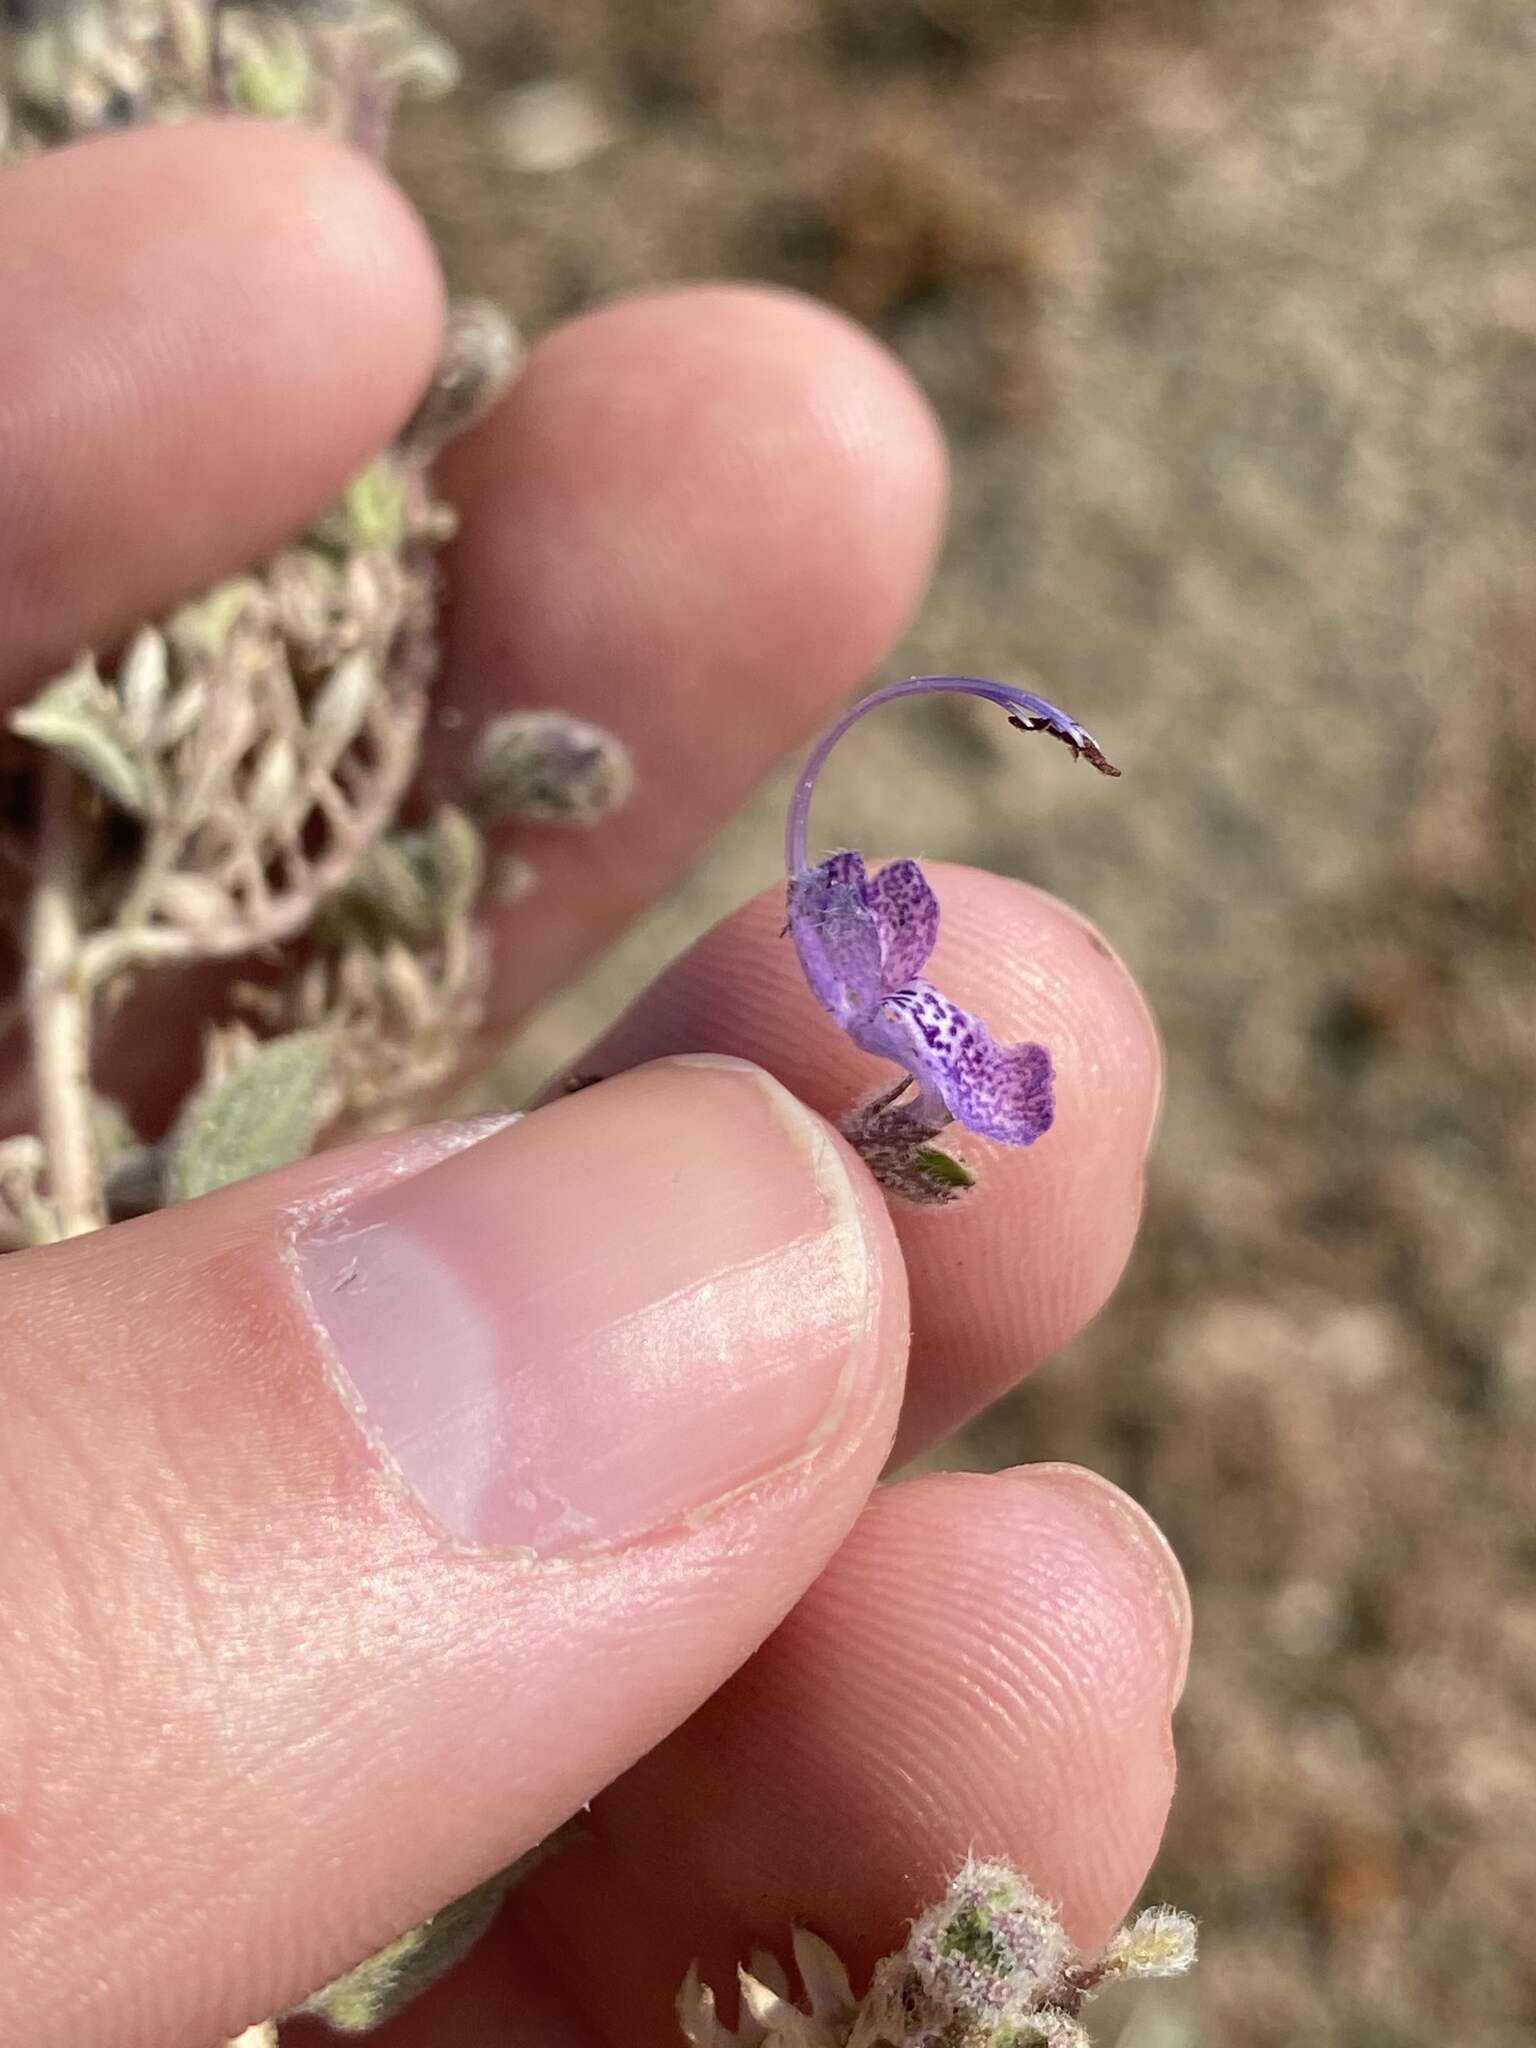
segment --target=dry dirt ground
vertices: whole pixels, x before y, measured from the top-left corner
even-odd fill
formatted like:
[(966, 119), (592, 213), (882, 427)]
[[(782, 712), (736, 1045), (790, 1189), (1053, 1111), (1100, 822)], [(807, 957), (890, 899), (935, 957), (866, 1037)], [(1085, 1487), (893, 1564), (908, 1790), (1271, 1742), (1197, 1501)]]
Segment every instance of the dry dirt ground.
[[(441, 232), (456, 281), (500, 295), (533, 331), (616, 290), (682, 276), (745, 274), (801, 284), (866, 318), (912, 365), (954, 435), (958, 482), (952, 542), (931, 603), (890, 670), (1036, 671), (1108, 734), (1128, 772), (1113, 802), (1085, 803), (1079, 779), (1022, 769), (1002, 722), (931, 702), (863, 733), (824, 805), (852, 843), (889, 844), (898, 786), (907, 848), (1024, 873), (1082, 904), (1142, 974), (1166, 1028), (1171, 1081), (1141, 1250), (1116, 1300), (1068, 1358), (978, 1424), (945, 1455), (980, 1465), (1074, 1457), (1114, 1475), (1162, 1518), (1192, 1576), (1199, 1640), (1181, 1723), (1184, 1781), (1154, 1887), (1206, 1920), (1203, 1967), (1125, 2020), (1136, 2047), (1516, 2048), (1536, 2027), (1536, 1277), (1532, 1257), (1536, 1153), (1536, 260), (1536, 13), (1526, 0), (713, 0), (440, 0), (438, 16), (470, 54), (465, 94), (408, 124), (407, 177)], [(564, 1061), (666, 955), (776, 871), (780, 784), (613, 960), (539, 1020), (508, 1069), (519, 1086)], [(510, 92), (547, 78), (568, 81), (607, 136), (569, 169), (518, 169)]]

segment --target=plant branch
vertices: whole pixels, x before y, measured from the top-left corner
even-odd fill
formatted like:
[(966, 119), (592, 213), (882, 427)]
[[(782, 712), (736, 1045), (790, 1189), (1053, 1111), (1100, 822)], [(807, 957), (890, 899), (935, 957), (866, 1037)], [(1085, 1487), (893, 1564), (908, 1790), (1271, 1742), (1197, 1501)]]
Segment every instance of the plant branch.
[(63, 1238), (89, 1232), (107, 1221), (95, 1151), (90, 1074), (92, 983), (85, 970), (79, 917), (84, 851), (80, 785), (67, 762), (51, 759), (43, 770), (38, 867), (30, 911), (26, 998), (42, 1136), (58, 1233)]

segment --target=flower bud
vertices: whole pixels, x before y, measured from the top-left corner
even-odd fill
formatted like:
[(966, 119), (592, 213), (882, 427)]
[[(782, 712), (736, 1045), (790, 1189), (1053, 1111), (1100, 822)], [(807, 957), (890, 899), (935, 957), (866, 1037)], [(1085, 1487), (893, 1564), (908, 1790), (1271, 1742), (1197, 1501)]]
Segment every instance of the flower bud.
[(484, 728), (474, 749), (464, 793), (465, 807), (485, 825), (514, 822), (584, 825), (595, 821), (620, 805), (630, 793), (634, 773), (627, 748), (604, 730), (558, 711), (522, 711), (501, 716)]

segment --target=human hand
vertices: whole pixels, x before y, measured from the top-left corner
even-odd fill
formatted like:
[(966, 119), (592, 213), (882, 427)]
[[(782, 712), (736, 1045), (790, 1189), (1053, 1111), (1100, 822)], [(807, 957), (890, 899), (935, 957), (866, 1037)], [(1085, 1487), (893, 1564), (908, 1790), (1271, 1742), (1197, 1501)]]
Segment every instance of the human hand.
[[(1126, 973), (1072, 914), (1017, 882), (933, 868), (944, 906), (941, 978), (1005, 1035), (1044, 1039), (1059, 1070), (1057, 1126), (1034, 1153), (991, 1158), (984, 1191), (958, 1210), (892, 1215), (824, 1123), (871, 1083), (871, 1068), (808, 997), (771, 888), (668, 972), (588, 1063), (605, 1073), (676, 1055), (495, 1130), (439, 1128), (350, 1148), (133, 1224), (6, 1260), (1, 1358), (0, 2042), (33, 2048), (198, 2048), (286, 2005), (593, 1805), (471, 1958), (380, 2037), (399, 2043), (661, 2048), (689, 1957), (716, 1979), (799, 1917), (866, 1966), (971, 1846), (1017, 1861), (1091, 1945), (1119, 1919), (1146, 1874), (1172, 1790), (1169, 1720), (1188, 1646), (1183, 1584), (1151, 1525), (1107, 1484), (1061, 1467), (921, 1479), (869, 1497), (880, 1472), (1006, 1389), (1097, 1311), (1130, 1249), (1159, 1083), (1155, 1036)], [(444, 484), (461, 509), (442, 693), (472, 728), (495, 704), (554, 703), (617, 729), (637, 755), (637, 797), (599, 832), (541, 848), (541, 894), (508, 912), (493, 1001), (504, 1029), (674, 877), (759, 775), (878, 662), (921, 590), (940, 517), (943, 457), (922, 401), (871, 342), (823, 311), (770, 293), (675, 291), (584, 318), (544, 343), (503, 407), (451, 456)], [(0, 176), (0, 683), (15, 702), (60, 662), (273, 546), (317, 511), (406, 416), (432, 365), (442, 301), (422, 233), (375, 171), (312, 135), (203, 125), (104, 140)], [(205, 1015), (182, 982), (134, 1001), (107, 1051), (107, 1084), (147, 1108), (175, 1096)], [(4, 1086), (19, 1123), (26, 1084), (13, 1056)]]

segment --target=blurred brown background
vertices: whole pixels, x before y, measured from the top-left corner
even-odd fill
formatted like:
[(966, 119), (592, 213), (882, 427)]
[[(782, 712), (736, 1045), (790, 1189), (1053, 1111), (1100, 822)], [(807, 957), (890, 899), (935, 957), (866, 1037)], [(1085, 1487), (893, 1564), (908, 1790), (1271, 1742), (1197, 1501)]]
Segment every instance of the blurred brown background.
[[(1035, 671), (1106, 735), (1128, 772), (1114, 804), (1085, 805), (1071, 776), (1022, 775), (1004, 723), (949, 699), (874, 723), (821, 801), (851, 843), (889, 844), (898, 786), (907, 848), (997, 866), (1069, 895), (1101, 923), (1150, 988), (1169, 1040), (1170, 1088), (1141, 1249), (1116, 1301), (1076, 1349), (945, 1453), (976, 1465), (1071, 1457), (1113, 1474), (1163, 1520), (1190, 1569), (1199, 1629), (1181, 1730), (1184, 1781), (1154, 1888), (1206, 1919), (1205, 1961), (1189, 1983), (1145, 1994), (1123, 2020), (1127, 2045), (1514, 2048), (1536, 2029), (1536, 947), (1536, 10), (1519, 0), (665, 0), (437, 0), (436, 17), (468, 54), (466, 91), (406, 124), (406, 178), (441, 234), (456, 284), (496, 293), (532, 332), (614, 291), (680, 277), (744, 274), (799, 284), (866, 319), (907, 361), (943, 413), (957, 452), (954, 532), (932, 601), (890, 670)], [(781, 784), (603, 969), (541, 1017), (510, 1063), (519, 1088), (568, 1058), (666, 956), (777, 871)]]

